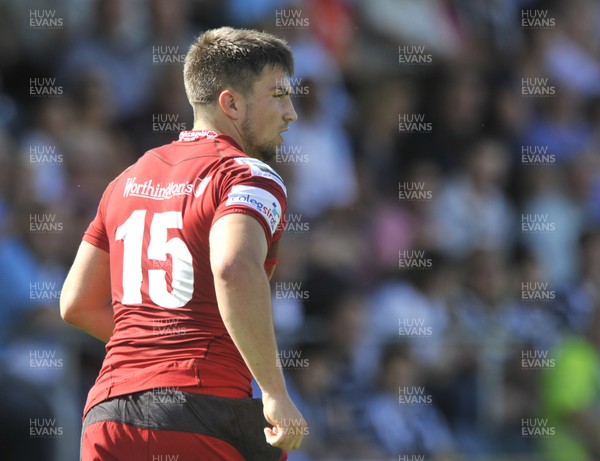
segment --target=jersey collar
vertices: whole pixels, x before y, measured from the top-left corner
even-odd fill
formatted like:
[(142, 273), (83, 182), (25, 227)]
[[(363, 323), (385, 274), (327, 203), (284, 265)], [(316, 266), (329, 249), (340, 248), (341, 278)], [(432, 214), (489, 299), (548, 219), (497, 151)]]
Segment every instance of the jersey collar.
[(194, 142), (203, 139), (214, 140), (218, 138), (226, 141), (232, 145), (240, 151), (245, 155), (240, 145), (230, 136), (210, 130), (188, 130), (180, 132), (178, 142)]
[(204, 138), (211, 140), (215, 139), (218, 135), (220, 134), (216, 132), (211, 130), (188, 130), (186, 131), (182, 131), (179, 136), (179, 141), (184, 142), (193, 142), (198, 140)]

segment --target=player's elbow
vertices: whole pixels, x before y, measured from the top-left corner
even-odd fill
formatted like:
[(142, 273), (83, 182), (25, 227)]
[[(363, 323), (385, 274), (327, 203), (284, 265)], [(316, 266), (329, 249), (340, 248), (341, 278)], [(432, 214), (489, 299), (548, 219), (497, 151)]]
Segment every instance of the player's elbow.
[(218, 299), (224, 296), (228, 297), (227, 293), (237, 292), (238, 293), (253, 293), (262, 286), (268, 288), (268, 280), (261, 264), (249, 258), (239, 257), (233, 257), (214, 260), (212, 266), (215, 287)]
[(234, 282), (246, 277), (247, 276), (256, 272), (260, 266), (253, 262), (240, 258), (222, 258), (224, 259), (213, 260), (211, 264), (212, 271), (215, 279), (225, 282)]
[(61, 292), (59, 303), (60, 311), (61, 318), (68, 324), (75, 325), (77, 321), (78, 313), (78, 303), (76, 298), (67, 288), (66, 290), (64, 286)]
[(74, 323), (74, 314), (73, 312), (74, 310), (71, 304), (69, 304), (65, 301), (64, 300), (63, 296), (61, 294), (60, 303), (60, 315), (63, 320), (67, 323), (72, 324)]

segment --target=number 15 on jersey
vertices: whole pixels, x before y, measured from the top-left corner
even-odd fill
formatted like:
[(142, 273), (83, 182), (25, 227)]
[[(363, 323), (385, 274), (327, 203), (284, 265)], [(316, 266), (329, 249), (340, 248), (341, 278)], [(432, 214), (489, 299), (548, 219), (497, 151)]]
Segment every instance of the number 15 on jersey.
[[(182, 307), (190, 301), (193, 295), (194, 285), (194, 274), (192, 256), (185, 242), (180, 238), (176, 237), (168, 238), (168, 229), (182, 229), (182, 213), (178, 211), (173, 211), (154, 213), (150, 226), (150, 236), (148, 244), (146, 257), (142, 254), (145, 223), (147, 210), (135, 210), (116, 231), (116, 240), (122, 240), (124, 245), (122, 270), (123, 296), (121, 303), (127, 305), (142, 304), (142, 283), (146, 274), (148, 282), (148, 293), (151, 301), (162, 308), (177, 308)], [(167, 284), (167, 272), (163, 269), (148, 269), (144, 271), (143, 262), (150, 260), (166, 262), (168, 254), (172, 257), (171, 292)]]

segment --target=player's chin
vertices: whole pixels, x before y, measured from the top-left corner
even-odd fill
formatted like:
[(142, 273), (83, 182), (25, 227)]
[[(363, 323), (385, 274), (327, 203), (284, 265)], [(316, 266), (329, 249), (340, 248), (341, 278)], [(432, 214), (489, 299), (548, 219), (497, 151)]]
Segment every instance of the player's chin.
[(263, 160), (268, 161), (273, 160), (276, 156), (277, 152), (277, 148), (280, 144), (276, 145), (263, 147), (263, 148), (259, 150)]
[(264, 146), (264, 150), (270, 151), (271, 152), (273, 156), (280, 151), (280, 146), (282, 146), (285, 142), (283, 138), (280, 134), (279, 136), (267, 145)]

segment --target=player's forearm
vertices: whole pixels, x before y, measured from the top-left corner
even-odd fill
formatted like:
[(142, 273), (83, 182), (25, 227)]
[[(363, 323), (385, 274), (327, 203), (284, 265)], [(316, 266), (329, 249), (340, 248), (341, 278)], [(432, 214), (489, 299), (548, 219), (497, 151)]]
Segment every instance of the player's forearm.
[(239, 266), (225, 270), (220, 273), (215, 274), (215, 285), (220, 312), (226, 327), (230, 335), (264, 394), (279, 395), (287, 393), (282, 372), (276, 364), (276, 343), (273, 325), (269, 284), (266, 275), (260, 266), (255, 267)]
[(63, 315), (63, 319), (68, 323), (78, 328), (104, 342), (108, 342), (114, 330), (113, 310), (111, 303), (108, 303), (95, 309), (88, 310), (80, 309), (82, 310), (72, 309), (67, 315)]
[(108, 252), (100, 249), (83, 240), (62, 288), (60, 299), (60, 315), (66, 322), (83, 330), (89, 334), (105, 342), (109, 340), (114, 328), (111, 300), (110, 269), (110, 260)]

